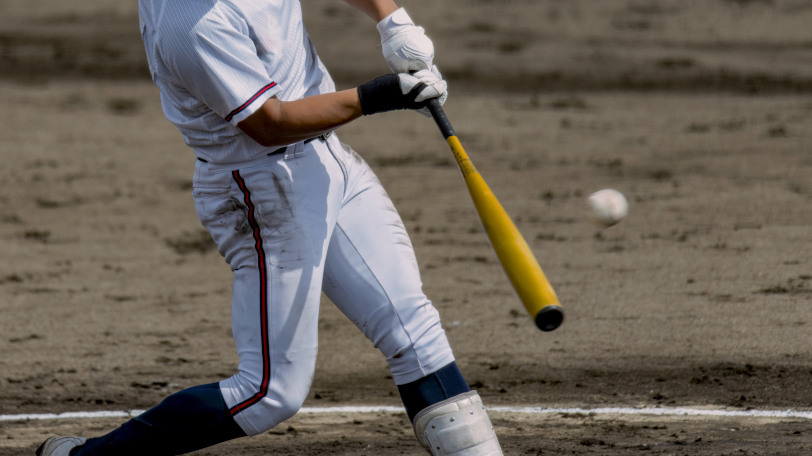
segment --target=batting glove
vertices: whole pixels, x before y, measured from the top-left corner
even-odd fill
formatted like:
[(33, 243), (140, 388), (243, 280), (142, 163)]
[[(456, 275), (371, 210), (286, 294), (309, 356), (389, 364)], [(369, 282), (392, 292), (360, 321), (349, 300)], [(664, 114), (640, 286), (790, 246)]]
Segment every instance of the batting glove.
[(430, 112), (427, 107), (427, 101), (434, 98), (439, 98), (440, 104), (444, 103), (447, 97), (447, 84), (442, 78), (435, 66), (432, 71), (426, 70), (418, 71), (412, 74), (403, 73), (399, 74), (390, 74), (377, 78), (358, 87), (358, 92), (363, 115), (368, 115), (395, 110), (410, 109), (418, 110), (422, 115), (431, 116)]
[(382, 53), (393, 73), (407, 73), (433, 69), (434, 47), (432, 41), (426, 36), (422, 27), (416, 26), (403, 8), (400, 8), (376, 25), (381, 37)]

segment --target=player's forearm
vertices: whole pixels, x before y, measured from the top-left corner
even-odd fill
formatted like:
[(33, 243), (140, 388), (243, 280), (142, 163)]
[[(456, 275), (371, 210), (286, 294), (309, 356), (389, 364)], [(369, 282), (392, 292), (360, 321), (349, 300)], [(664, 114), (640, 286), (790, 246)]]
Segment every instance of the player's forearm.
[(261, 108), (238, 125), (243, 131), (263, 146), (270, 147), (285, 145), (308, 139), (333, 130), (361, 116), (362, 112), (357, 89), (350, 89), (341, 91), (311, 96), (287, 102), (271, 97)]
[(345, 0), (345, 2), (353, 6), (378, 22), (385, 18), (399, 8), (397, 6), (393, 0)]

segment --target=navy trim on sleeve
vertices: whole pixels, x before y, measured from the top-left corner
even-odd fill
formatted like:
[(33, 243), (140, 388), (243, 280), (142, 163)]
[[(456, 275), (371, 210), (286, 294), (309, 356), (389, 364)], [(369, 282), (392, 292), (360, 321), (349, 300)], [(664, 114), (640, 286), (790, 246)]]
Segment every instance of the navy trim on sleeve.
[(230, 122), (233, 117), (245, 109), (258, 98), (264, 93), (277, 85), (276, 82), (272, 82), (262, 88), (247, 101), (242, 105), (236, 109), (230, 112), (225, 118), (225, 122)]

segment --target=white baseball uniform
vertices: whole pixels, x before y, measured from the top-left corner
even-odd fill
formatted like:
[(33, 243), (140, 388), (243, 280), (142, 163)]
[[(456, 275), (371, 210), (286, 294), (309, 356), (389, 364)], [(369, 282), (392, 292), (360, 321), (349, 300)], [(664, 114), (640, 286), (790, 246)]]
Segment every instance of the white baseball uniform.
[(232, 326), (239, 357), (238, 374), (219, 383), (226, 402), (236, 422), (249, 435), (261, 433), (296, 413), (308, 394), (316, 361), (318, 309), (322, 290), (342, 310), (385, 356), (397, 385), (418, 380), (455, 360), (436, 310), (423, 293), (414, 251), (398, 213), (368, 164), (335, 136), (290, 145), (280, 154), (261, 146), (236, 127), (273, 95), (285, 101), (334, 90), (333, 82), (319, 59), (303, 25), (298, 0), (139, 0), (141, 28), (153, 79), (160, 90), (165, 116), (177, 126), (197, 157), (193, 182), (195, 206), (199, 217), (233, 271)]

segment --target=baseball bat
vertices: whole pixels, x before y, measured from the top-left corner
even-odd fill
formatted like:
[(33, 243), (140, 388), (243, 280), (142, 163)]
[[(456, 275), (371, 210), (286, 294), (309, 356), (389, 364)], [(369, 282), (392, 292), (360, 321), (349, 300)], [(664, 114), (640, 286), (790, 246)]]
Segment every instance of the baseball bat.
[(487, 236), (505, 272), (523, 304), (539, 329), (543, 331), (553, 331), (562, 323), (564, 315), (556, 294), (524, 238), (472, 162), (463, 148), (437, 98), (429, 101), (428, 107), (436, 123), (451, 149), (471, 196)]

